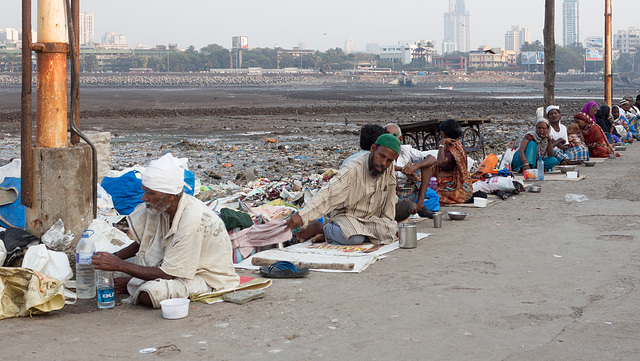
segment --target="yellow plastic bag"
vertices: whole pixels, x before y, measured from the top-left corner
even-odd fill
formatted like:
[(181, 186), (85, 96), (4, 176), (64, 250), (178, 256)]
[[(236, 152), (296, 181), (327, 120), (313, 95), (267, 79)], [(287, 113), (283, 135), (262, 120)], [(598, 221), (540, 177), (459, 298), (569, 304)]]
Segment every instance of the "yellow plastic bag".
[(0, 319), (9, 318), (19, 316), (28, 316), (45, 313), (51, 311), (61, 309), (65, 303), (63, 292), (64, 290), (62, 282), (54, 278), (26, 268), (0, 267)]

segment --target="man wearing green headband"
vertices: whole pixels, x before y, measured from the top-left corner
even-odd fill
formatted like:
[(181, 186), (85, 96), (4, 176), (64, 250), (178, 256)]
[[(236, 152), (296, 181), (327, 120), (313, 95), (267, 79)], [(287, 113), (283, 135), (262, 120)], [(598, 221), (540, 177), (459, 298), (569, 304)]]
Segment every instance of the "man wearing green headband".
[(306, 206), (288, 220), (286, 224), (288, 229), (307, 227), (309, 223), (323, 216), (326, 223), (314, 238), (314, 242), (325, 240), (330, 243), (345, 245), (357, 245), (368, 241), (378, 244), (387, 244), (393, 242), (397, 232), (397, 224), (395, 220), (395, 199), (396, 177), (392, 165), (400, 150), (400, 141), (391, 134), (382, 134), (373, 145), (369, 155), (356, 158), (348, 163), (308, 202)]

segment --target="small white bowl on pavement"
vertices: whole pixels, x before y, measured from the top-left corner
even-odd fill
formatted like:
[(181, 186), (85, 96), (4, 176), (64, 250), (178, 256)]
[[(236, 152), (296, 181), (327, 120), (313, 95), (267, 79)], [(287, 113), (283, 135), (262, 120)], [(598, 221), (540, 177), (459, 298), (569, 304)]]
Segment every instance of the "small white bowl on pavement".
[(178, 319), (183, 318), (187, 316), (189, 311), (189, 306), (190, 300), (187, 298), (174, 298), (170, 299), (167, 299), (160, 302), (163, 318), (168, 319)]

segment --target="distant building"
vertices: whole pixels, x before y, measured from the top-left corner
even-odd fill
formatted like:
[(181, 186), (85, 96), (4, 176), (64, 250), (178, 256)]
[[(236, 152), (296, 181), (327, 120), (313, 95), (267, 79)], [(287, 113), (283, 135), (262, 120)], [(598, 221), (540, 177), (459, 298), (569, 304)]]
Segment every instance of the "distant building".
[(434, 60), (434, 66), (442, 69), (448, 71), (455, 71), (466, 72), (467, 68), (468, 58), (464, 57), (448, 57), (444, 56), (442, 57), (434, 57), (433, 62)]
[(9, 28), (1, 28), (0, 31), (0, 42), (6, 43), (7, 42), (18, 42), (20, 38), (19, 36), (19, 32), (17, 29)]
[(465, 10), (465, 0), (449, 0), (449, 12), (444, 14), (444, 38), (442, 46), (442, 51), (444, 54), (449, 53), (454, 51), (467, 52), (470, 50), (470, 13)]
[(512, 26), (511, 30), (507, 31), (505, 35), (505, 50), (511, 50), (516, 51), (516, 53), (520, 51), (520, 49), (525, 42), (530, 43), (531, 39), (530, 29), (519, 25), (515, 25), (517, 26)]
[(432, 47), (427, 46), (428, 41), (421, 40), (419, 41), (411, 42), (401, 41), (396, 45), (385, 45), (379, 46), (379, 53), (380, 59), (392, 60), (401, 62), (404, 65), (409, 64), (414, 59), (423, 57), (428, 63), (432, 62), (432, 58), (436, 54), (436, 50)]
[(106, 32), (102, 37), (102, 41), (100, 44), (96, 44), (96, 49), (129, 49), (129, 46), (127, 42), (126, 36), (121, 34), (117, 34), (114, 32)]
[(367, 43), (366, 46), (366, 53), (372, 54), (376, 54), (376, 55), (380, 53), (380, 45), (379, 47), (378, 43)]
[(355, 51), (354, 42), (352, 37), (349, 37), (345, 42), (344, 48), (344, 52), (348, 54), (351, 53), (352, 53)]
[(563, 46), (567, 46), (579, 43), (579, 0), (564, 0), (563, 5)]
[(89, 47), (94, 45), (95, 32), (94, 34), (94, 12), (83, 12), (79, 14), (79, 40), (80, 46)]
[[(3, 49), (21, 49), (22, 45), (22, 31), (17, 29), (11, 28), (0, 28), (0, 47)], [(37, 41), (37, 32), (32, 29), (32, 41), (35, 42)]]
[(299, 49), (304, 50), (308, 49), (308, 46), (306, 42), (299, 42), (298, 47)]
[(471, 51), (469, 54), (468, 66), (478, 68), (504, 68), (516, 64), (517, 58), (517, 54), (515, 50), (508, 50), (501, 48), (491, 48), (488, 46), (482, 46), (477, 49), (479, 50)]
[(640, 29), (635, 27), (630, 27), (626, 30), (621, 30), (617, 33), (613, 35), (613, 42), (612, 47), (618, 50), (622, 53), (637, 53), (640, 49)]

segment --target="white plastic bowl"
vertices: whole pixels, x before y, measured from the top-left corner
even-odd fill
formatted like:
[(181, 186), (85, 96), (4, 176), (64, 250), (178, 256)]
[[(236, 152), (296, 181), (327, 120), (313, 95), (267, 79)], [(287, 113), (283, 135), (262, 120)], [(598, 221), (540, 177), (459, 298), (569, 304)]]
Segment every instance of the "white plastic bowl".
[(579, 174), (579, 172), (577, 171), (569, 171), (567, 172), (566, 173), (566, 177), (570, 179), (574, 179), (578, 178)]
[(168, 319), (178, 319), (183, 318), (187, 316), (189, 311), (189, 306), (190, 300), (187, 298), (174, 298), (170, 299), (167, 299), (160, 302), (163, 318)]

